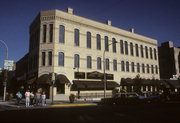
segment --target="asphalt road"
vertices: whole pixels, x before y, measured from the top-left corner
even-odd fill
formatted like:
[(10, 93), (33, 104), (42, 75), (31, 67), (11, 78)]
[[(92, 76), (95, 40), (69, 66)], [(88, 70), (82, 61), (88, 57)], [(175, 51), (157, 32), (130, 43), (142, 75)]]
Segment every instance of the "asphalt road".
[(22, 123), (31, 122), (51, 122), (49, 123), (58, 122), (106, 122), (111, 123), (115, 122), (120, 123), (180, 123), (180, 103), (164, 103), (162, 104), (140, 104), (122, 105), (116, 106), (118, 105), (104, 106), (94, 106), (72, 107), (60, 107), (40, 108), (20, 109), (16, 109), (1, 111), (0, 114), (0, 121), (1, 123), (8, 122), (24, 122)]

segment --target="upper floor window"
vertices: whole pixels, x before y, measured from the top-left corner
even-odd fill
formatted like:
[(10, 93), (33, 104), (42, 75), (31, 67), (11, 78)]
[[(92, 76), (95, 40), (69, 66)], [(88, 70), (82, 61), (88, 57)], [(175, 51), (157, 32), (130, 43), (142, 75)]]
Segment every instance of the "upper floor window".
[(42, 66), (45, 66), (46, 62), (46, 52), (42, 52)]
[(79, 68), (79, 60), (80, 58), (78, 54), (75, 54), (74, 57), (74, 68)]
[(48, 65), (51, 66), (52, 64), (52, 51), (49, 51), (48, 54)]
[(153, 54), (152, 56), (153, 52), (152, 54), (152, 48), (150, 46), (150, 58), (153, 59)]
[(154, 74), (154, 67), (155, 66), (151, 65), (151, 73)]
[(105, 60), (106, 70), (109, 70), (110, 66), (109, 68), (109, 59), (107, 57)]
[(156, 64), (155, 68), (156, 70), (156, 74), (158, 74), (158, 66)]
[(144, 56), (143, 45), (140, 46), (141, 54), (142, 59)]
[(100, 70), (101, 70), (101, 58), (99, 57), (97, 57), (97, 69)]
[(136, 54), (137, 57), (139, 57), (139, 51), (138, 44), (135, 44)]
[(65, 26), (61, 25), (59, 27), (59, 42), (61, 43), (65, 43)]
[(124, 61), (121, 61), (121, 71), (125, 71), (125, 65)]
[(112, 38), (112, 45), (113, 51), (115, 54), (116, 50), (116, 39), (114, 38)]
[(126, 65), (126, 72), (129, 72), (129, 62), (127, 60)]
[(87, 48), (91, 48), (91, 33), (89, 32), (87, 32)]
[(146, 58), (150, 57), (148, 55), (148, 47), (146, 45), (145, 48)]
[(131, 68), (132, 72), (135, 72), (135, 67), (134, 69), (135, 66), (133, 61), (131, 64)]
[(124, 45), (123, 40), (120, 40), (120, 50), (123, 55), (124, 53)]
[(140, 73), (140, 65), (141, 64), (137, 63), (137, 72)]
[(117, 60), (114, 59), (113, 62), (113, 70), (116, 71), (117, 71)]
[(107, 36), (104, 37), (105, 43), (104, 41), (105, 45), (105, 51), (109, 51), (109, 45), (108, 47), (109, 43), (108, 38)]
[(96, 37), (96, 41), (97, 45), (95, 46), (97, 46), (97, 50), (101, 50), (101, 38), (100, 34), (97, 34)]
[(145, 66), (146, 65), (142, 64), (142, 73), (145, 73)]
[(58, 65), (60, 66), (64, 66), (64, 53), (63, 52), (59, 52), (58, 61)]
[(91, 56), (87, 56), (87, 68), (92, 68), (92, 60)]
[(133, 45), (132, 41), (130, 44), (130, 48), (131, 56), (135, 55), (134, 54)]
[(149, 64), (147, 64), (147, 73), (149, 73)]
[(79, 29), (74, 29), (74, 42), (75, 46), (79, 46)]
[(128, 43), (129, 42), (125, 41), (125, 54), (128, 55)]
[(154, 48), (154, 59), (157, 60), (157, 55), (156, 48)]
[(43, 25), (43, 40), (44, 44), (46, 41), (46, 37), (47, 25)]
[(49, 42), (53, 42), (53, 24), (50, 24), (49, 27), (50, 27), (49, 34)]

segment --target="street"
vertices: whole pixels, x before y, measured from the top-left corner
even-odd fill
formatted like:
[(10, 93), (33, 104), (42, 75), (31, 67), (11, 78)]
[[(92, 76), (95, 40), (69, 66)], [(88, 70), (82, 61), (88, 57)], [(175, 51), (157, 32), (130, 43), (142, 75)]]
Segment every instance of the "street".
[(110, 122), (131, 123), (179, 123), (180, 121), (179, 110), (180, 112), (180, 103), (177, 103), (174, 102), (170, 103), (148, 104), (139, 104), (117, 105), (112, 105), (106, 106), (98, 105), (76, 106), (63, 106), (51, 106), (44, 108), (27, 108), (29, 109), (23, 108), (16, 109), (1, 111), (0, 113), (0, 117), (1, 121), (6, 122)]

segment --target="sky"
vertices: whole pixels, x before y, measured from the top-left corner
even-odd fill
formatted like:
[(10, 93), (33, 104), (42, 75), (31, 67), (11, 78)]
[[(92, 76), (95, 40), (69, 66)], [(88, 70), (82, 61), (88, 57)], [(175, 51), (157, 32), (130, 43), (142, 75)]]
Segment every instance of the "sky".
[[(175, 47), (180, 47), (180, 0), (0, 0), (0, 40), (5, 41), (8, 46), (9, 51), (8, 54), (9, 55), (8, 59), (16, 62), (24, 56), (28, 52), (29, 44), (29, 26), (39, 12), (44, 10), (57, 9), (64, 11), (69, 7), (74, 8), (74, 14), (80, 16), (104, 23), (108, 20), (112, 20), (112, 26), (113, 26), (129, 31), (130, 28), (134, 28), (136, 33), (145, 36), (158, 40), (159, 47), (162, 42), (173, 41)], [(6, 55), (5, 52), (5, 46), (0, 42), (0, 66), (2, 69)]]

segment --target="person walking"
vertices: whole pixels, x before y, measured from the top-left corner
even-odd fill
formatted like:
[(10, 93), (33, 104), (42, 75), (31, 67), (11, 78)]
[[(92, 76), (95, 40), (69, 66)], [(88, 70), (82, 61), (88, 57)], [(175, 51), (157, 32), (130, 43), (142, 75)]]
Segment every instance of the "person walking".
[(22, 98), (22, 95), (19, 90), (16, 94), (17, 102), (18, 107), (20, 103), (20, 102)]
[(41, 96), (42, 100), (42, 106), (46, 106), (46, 97), (45, 90)]
[(26, 102), (26, 106), (27, 108), (30, 104), (30, 91), (28, 89), (25, 93)]

